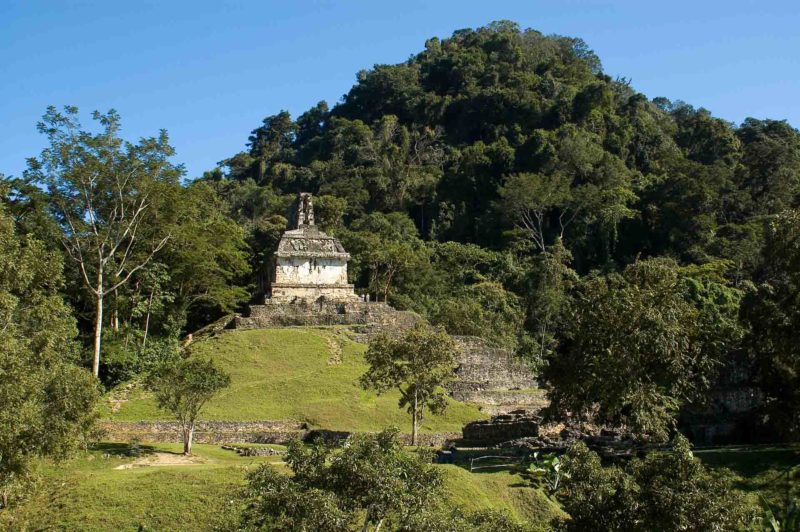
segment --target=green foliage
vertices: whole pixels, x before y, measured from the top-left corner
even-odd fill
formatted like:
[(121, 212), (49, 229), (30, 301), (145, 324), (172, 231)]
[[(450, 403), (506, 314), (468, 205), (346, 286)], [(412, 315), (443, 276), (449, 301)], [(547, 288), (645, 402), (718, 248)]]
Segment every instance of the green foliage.
[(757, 274), (758, 285), (747, 297), (743, 306), (743, 317), (752, 330), (747, 343), (754, 356), (759, 379), (766, 394), (766, 408), (769, 414), (771, 425), (785, 437), (795, 439), (800, 433), (800, 355), (797, 350), (798, 332), (800, 328), (800, 308), (796, 296), (800, 280), (800, 213), (792, 209), (777, 217), (768, 229)]
[(603, 467), (598, 456), (582, 443), (575, 444), (566, 455), (564, 462), (565, 479), (561, 499), (571, 518), (566, 523), (567, 530), (654, 530), (667, 531), (690, 530), (740, 530), (752, 523), (755, 509), (747, 503), (742, 494), (732, 491), (732, 479), (728, 471), (709, 471), (693, 455), (688, 441), (678, 434), (669, 452), (653, 452), (643, 459), (635, 459), (623, 469), (617, 466)]
[[(736, 344), (738, 327), (734, 320), (738, 299), (736, 293), (708, 280), (688, 279), (672, 260), (651, 259), (631, 264), (620, 274), (590, 277), (583, 281), (576, 295), (570, 323), (569, 340), (563, 354), (553, 356), (544, 373), (550, 385), (551, 411), (564, 416), (569, 412), (579, 418), (626, 426), (640, 438), (665, 441), (674, 425), (678, 409), (704, 392), (710, 383), (721, 356)], [(712, 303), (708, 295), (713, 288), (727, 297)]]
[(352, 231), (342, 233), (343, 244), (356, 256), (349, 267), (353, 278), (362, 280), (368, 289), (376, 298), (380, 296), (385, 301), (389, 300), (393, 284), (409, 285), (426, 265), (428, 260), (428, 250), (418, 236), (416, 228), (410, 218), (400, 213), (391, 213), (387, 215), (380, 213), (374, 213), (360, 219), (353, 224)]
[(2, 350), (0, 361), (0, 491), (0, 510), (8, 505), (10, 496), (28, 481), (33, 458), (44, 456), (63, 458), (84, 442), (94, 419), (93, 410), (99, 395), (96, 381), (88, 372), (72, 363), (77, 360), (78, 346), (74, 341), (77, 332), (70, 310), (57, 291), (63, 286), (62, 263), (59, 255), (47, 250), (42, 242), (30, 237), (17, 237), (13, 222), (0, 205), (0, 343)]
[(554, 453), (547, 453), (540, 456), (538, 452), (532, 455), (533, 461), (528, 468), (528, 472), (534, 480), (541, 482), (547, 487), (550, 492), (555, 492), (559, 489), (563, 476), (563, 465), (560, 457)]
[(516, 295), (505, 290), (501, 284), (492, 282), (483, 282), (464, 287), (453, 296), (443, 300), (433, 317), (433, 322), (444, 327), (450, 334), (479, 336), (486, 338), (492, 343), (514, 349), (521, 334), (524, 316)]
[(264, 530), (320, 530), (337, 531), (351, 529), (357, 520), (363, 521), (364, 530), (373, 525), (378, 529), (383, 526), (390, 530), (402, 528), (433, 502), (433, 497), (441, 490), (441, 475), (425, 456), (406, 452), (398, 440), (396, 430), (387, 430), (375, 435), (353, 435), (341, 449), (319, 441), (308, 448), (296, 441), (290, 445), (286, 459), (293, 473), (291, 479), (277, 472), (267, 464), (248, 474), (248, 486), (244, 493), (245, 505), (242, 520), (245, 529)]
[(189, 357), (171, 364), (167, 363), (152, 372), (146, 386), (153, 393), (160, 408), (167, 410), (175, 416), (182, 426), (184, 442), (184, 454), (191, 454), (192, 437), (195, 423), (201, 410), (208, 401), (221, 390), (230, 385), (230, 376), (218, 368), (211, 359)]
[(396, 388), (400, 393), (399, 408), (407, 407), (412, 419), (412, 445), (416, 444), (418, 423), (423, 419), (425, 408), (434, 413), (441, 413), (447, 406), (443, 386), (453, 379), (453, 371), (455, 367), (456, 347), (453, 340), (444, 332), (429, 329), (426, 325), (418, 325), (396, 338), (383, 334), (375, 337), (370, 343), (365, 358), (369, 366), (367, 371), (361, 378), (361, 385), (367, 389), (373, 389), (380, 393)]

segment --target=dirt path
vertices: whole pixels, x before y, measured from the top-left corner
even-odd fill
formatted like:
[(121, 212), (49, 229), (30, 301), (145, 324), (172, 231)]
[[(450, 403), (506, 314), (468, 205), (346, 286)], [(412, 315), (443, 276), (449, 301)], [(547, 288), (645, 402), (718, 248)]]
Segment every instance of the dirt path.
[(163, 466), (181, 466), (198, 465), (208, 463), (208, 460), (195, 456), (186, 456), (181, 454), (161, 452), (155, 452), (141, 457), (133, 462), (114, 467), (118, 470), (127, 469), (138, 467)]

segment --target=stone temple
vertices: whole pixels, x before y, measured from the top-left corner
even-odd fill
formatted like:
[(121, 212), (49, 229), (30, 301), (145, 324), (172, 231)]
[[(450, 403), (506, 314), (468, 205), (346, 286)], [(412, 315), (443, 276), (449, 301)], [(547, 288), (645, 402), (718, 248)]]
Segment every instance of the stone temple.
[(276, 255), (277, 262), (274, 281), (271, 285), (271, 300), (276, 303), (317, 302), (321, 299), (332, 302), (351, 302), (360, 300), (347, 278), (347, 263), (350, 257), (338, 239), (327, 235), (315, 226), (312, 194), (302, 192), (298, 197), (292, 228), (284, 233), (279, 243)]
[(274, 281), (270, 287), (270, 294), (265, 300), (263, 305), (251, 305), (247, 315), (235, 317), (235, 327), (243, 329), (280, 326), (327, 325), (366, 325), (376, 328), (413, 324), (419, 319), (417, 315), (409, 312), (397, 311), (384, 302), (370, 302), (356, 294), (353, 285), (348, 283), (347, 272), (347, 263), (350, 257), (339, 240), (322, 232), (314, 223), (313, 199), (311, 193), (299, 193), (288, 229), (281, 238), (276, 254), (276, 265)]

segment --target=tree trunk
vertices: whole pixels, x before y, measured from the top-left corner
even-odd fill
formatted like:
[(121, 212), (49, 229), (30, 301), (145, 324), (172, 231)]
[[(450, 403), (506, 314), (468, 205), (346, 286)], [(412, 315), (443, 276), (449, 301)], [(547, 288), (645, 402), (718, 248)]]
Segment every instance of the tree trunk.
[(117, 331), (119, 330), (119, 323), (118, 300), (118, 291), (115, 291), (113, 295), (113, 307), (111, 310), (111, 318), (110, 322), (111, 324), (112, 330)]
[(95, 293), (96, 315), (94, 339), (93, 373), (95, 377), (99, 377), (100, 352), (101, 348), (101, 338), (103, 322), (103, 299), (104, 295), (103, 290), (103, 279), (102, 270), (99, 270), (97, 277), (97, 288)]
[(191, 455), (192, 439), (193, 439), (194, 423), (191, 423), (184, 431), (184, 450), (183, 454), (188, 456)]
[(417, 394), (415, 390), (412, 411), (412, 430), (411, 445), (415, 446), (417, 443), (417, 438), (418, 426), (417, 428), (418, 420), (418, 403)]
[(149, 296), (147, 309), (145, 322), (143, 339), (142, 344), (142, 349), (144, 349), (146, 345), (148, 335), (150, 318), (152, 303), (154, 295), (155, 287), (151, 291)]

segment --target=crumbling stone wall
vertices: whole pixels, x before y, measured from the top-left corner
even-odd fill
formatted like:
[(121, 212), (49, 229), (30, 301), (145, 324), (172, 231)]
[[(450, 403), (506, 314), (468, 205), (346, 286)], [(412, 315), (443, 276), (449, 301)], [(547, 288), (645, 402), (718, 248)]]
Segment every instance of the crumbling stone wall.
[[(284, 443), (295, 437), (303, 437), (308, 431), (308, 424), (292, 421), (261, 421), (239, 422), (215, 421), (197, 421), (193, 439), (197, 443), (215, 444), (229, 442), (256, 443)], [(145, 421), (140, 422), (102, 422), (98, 424), (106, 440), (125, 442), (135, 440), (158, 443), (178, 442), (182, 441), (182, 436), (180, 423), (171, 421)]]
[(462, 444), (470, 446), (492, 446), (515, 439), (539, 436), (539, 421), (538, 417), (521, 412), (507, 414), (494, 416), (489, 420), (484, 420), (472, 422), (464, 426), (462, 430), (463, 436)]
[[(296, 437), (306, 442), (319, 438), (332, 441), (341, 441), (350, 436), (352, 432), (310, 429), (306, 423), (291, 421), (253, 421), (245, 422), (203, 421), (197, 423), (194, 436), (194, 442), (209, 444), (238, 443), (260, 443), (285, 444)], [(153, 421), (151, 422), (100, 422), (99, 427), (104, 433), (103, 438), (111, 441), (128, 442), (134, 440), (155, 443), (175, 443), (183, 441), (179, 422), (168, 421)], [(460, 433), (422, 433), (418, 435), (418, 445), (441, 447), (460, 438)], [(399, 434), (401, 440), (410, 445), (410, 434)]]
[(482, 338), (470, 336), (456, 336), (454, 338), (461, 351), (459, 365), (456, 370), (457, 379), (449, 388), (450, 395), (456, 400), (480, 405), (484, 411), (491, 414), (504, 413), (521, 409), (537, 412), (548, 404), (544, 392), (537, 388), (537, 382), (533, 373), (527, 365), (517, 359), (512, 351), (491, 345)]

